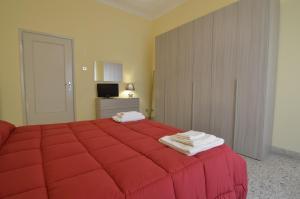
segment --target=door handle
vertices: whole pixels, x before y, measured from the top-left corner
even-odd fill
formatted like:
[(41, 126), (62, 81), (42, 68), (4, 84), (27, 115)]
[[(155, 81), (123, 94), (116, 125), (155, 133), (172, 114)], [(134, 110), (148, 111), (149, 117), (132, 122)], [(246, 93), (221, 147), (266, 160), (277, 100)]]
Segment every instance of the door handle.
[(69, 81), (65, 84), (66, 87), (71, 88), (72, 87), (72, 83), (73, 82)]

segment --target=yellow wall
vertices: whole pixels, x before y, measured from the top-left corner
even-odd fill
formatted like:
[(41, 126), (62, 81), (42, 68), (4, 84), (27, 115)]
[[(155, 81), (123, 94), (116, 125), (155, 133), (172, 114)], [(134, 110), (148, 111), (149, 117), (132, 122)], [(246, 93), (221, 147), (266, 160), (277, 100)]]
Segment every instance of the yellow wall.
[(275, 112), (275, 117), (273, 139), (273, 145), (275, 146), (293, 151), (300, 152), (300, 80), (299, 76), (300, 72), (300, 27), (299, 23), (300, 15), (299, 9), (300, 9), (300, 0), (281, 0), (281, 21), (279, 49), (279, 58), (277, 78), (277, 88)]
[[(20, 86), (19, 41), (18, 28), (70, 37), (74, 39), (75, 76), (76, 108), (76, 116), (78, 120), (91, 119), (95, 118), (95, 108), (94, 104), (96, 93), (95, 84), (93, 81), (93, 64), (95, 60), (105, 60), (118, 61), (124, 63), (124, 75), (125, 81), (135, 82), (137, 93), (141, 98), (141, 111), (149, 106), (150, 102), (151, 62), (152, 23), (140, 17), (134, 16), (118, 10), (98, 3), (94, 0), (0, 0), (0, 119), (7, 120), (18, 125), (23, 124)], [(88, 71), (84, 72), (80, 69), (82, 65), (88, 65)]]

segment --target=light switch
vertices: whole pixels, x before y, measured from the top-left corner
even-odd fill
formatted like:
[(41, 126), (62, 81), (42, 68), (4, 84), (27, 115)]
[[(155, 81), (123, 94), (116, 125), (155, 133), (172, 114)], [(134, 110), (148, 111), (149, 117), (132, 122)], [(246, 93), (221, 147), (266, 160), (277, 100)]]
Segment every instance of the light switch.
[(82, 71), (87, 71), (88, 67), (87, 69), (87, 66), (82, 66)]

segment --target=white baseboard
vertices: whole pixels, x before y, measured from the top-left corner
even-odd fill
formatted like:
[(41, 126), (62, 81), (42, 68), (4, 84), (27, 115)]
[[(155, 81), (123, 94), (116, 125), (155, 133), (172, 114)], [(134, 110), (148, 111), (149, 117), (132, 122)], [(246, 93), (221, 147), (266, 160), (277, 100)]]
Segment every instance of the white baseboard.
[(287, 156), (292, 158), (299, 159), (300, 159), (300, 153), (298, 152), (288, 150), (274, 146), (272, 146), (272, 152), (278, 154)]

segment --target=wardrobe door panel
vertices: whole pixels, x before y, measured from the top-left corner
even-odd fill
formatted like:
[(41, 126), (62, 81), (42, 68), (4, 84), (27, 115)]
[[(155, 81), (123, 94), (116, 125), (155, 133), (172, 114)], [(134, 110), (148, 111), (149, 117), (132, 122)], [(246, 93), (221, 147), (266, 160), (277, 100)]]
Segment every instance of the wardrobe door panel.
[(192, 74), (193, 54), (194, 56), (193, 49), (193, 37), (194, 23), (188, 23), (178, 28), (178, 45), (177, 68), (176, 72), (177, 76), (177, 94), (173, 97), (177, 99), (177, 106), (174, 108), (176, 112), (177, 119), (176, 123), (176, 127), (186, 130), (190, 130), (192, 122), (192, 80), (193, 72)]
[(237, 4), (234, 4), (214, 13), (213, 42), (213, 53), (212, 76), (212, 96), (211, 119), (211, 133), (216, 135), (225, 139), (226, 144), (232, 147), (233, 143), (235, 116), (235, 103), (236, 95), (235, 97), (236, 81), (236, 56), (237, 50), (236, 46), (237, 28), (237, 8)]
[(156, 39), (155, 47), (156, 49), (156, 62), (154, 76), (154, 105), (155, 109), (154, 110), (155, 116), (155, 120), (156, 120), (160, 122), (164, 122), (165, 99), (165, 73), (166, 63), (166, 38), (165, 33), (164, 35), (158, 36)]
[(211, 93), (211, 87), (212, 65), (212, 46), (213, 14), (206, 16), (199, 19), (194, 22), (194, 51), (193, 74), (193, 105), (192, 128), (199, 131), (210, 132)]
[(278, 52), (279, 42), (280, 20), (280, 0), (269, 0), (270, 4), (269, 9), (270, 9), (269, 14), (269, 30), (268, 55), (269, 53), (268, 60), (268, 65), (266, 81), (266, 92), (264, 102), (265, 105), (264, 122), (263, 148), (262, 147), (261, 157), (264, 159), (271, 149), (272, 145), (273, 130), (274, 110), (275, 104), (276, 82), (276, 74), (277, 70)]
[(238, 56), (237, 57), (238, 72), (237, 70), (238, 78), (237, 103), (235, 133), (234, 146), (234, 150), (242, 154), (258, 159), (262, 159), (261, 152), (263, 139), (264, 113), (264, 98), (266, 90), (266, 79), (268, 51), (268, 42), (269, 26), (268, 22), (269, 0), (241, 0), (239, 4)]
[(173, 126), (177, 126), (177, 114), (179, 114), (177, 111), (177, 99), (179, 94), (178, 87), (179, 83), (178, 76), (178, 30), (176, 29), (166, 33), (166, 37), (167, 41), (166, 40), (165, 63), (165, 123)]
[(165, 78), (165, 123), (175, 126), (182, 129), (187, 130), (191, 129), (192, 111), (191, 113), (192, 105), (192, 73), (193, 51), (193, 23), (189, 23), (171, 31), (167, 33), (167, 51)]

